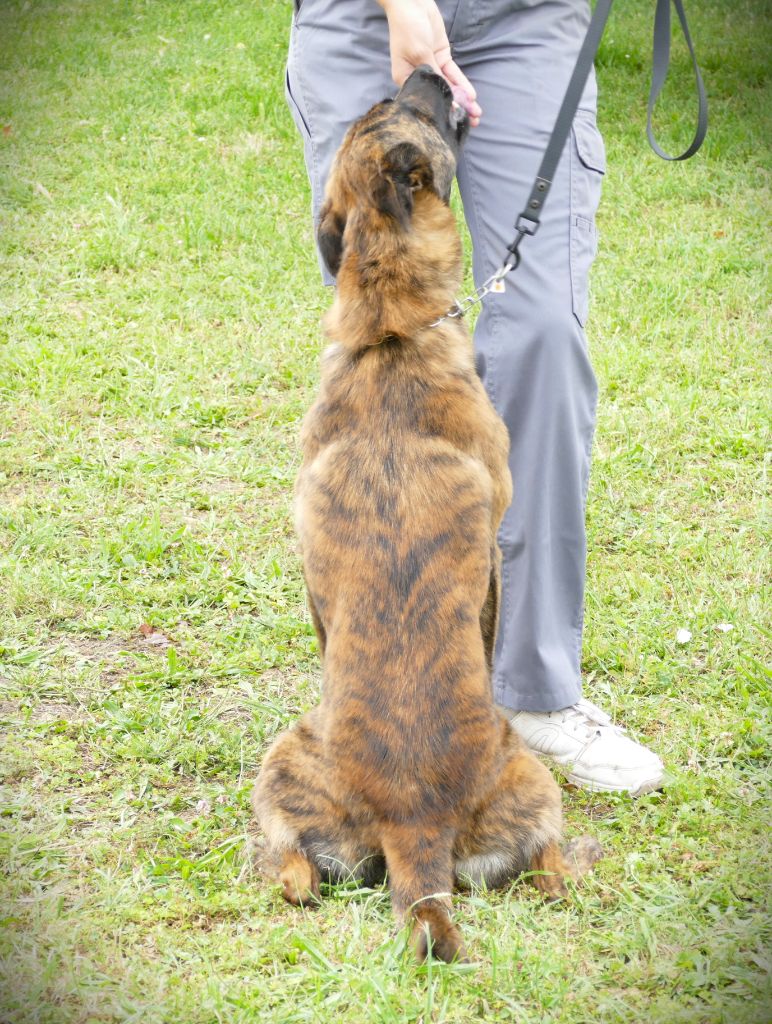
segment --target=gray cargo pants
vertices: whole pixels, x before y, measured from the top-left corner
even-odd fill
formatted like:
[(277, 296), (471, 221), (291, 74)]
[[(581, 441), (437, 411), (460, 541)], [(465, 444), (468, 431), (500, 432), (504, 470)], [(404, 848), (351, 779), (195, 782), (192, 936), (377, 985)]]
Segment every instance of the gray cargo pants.
[[(522, 243), (522, 265), (508, 280), (505, 294), (486, 298), (474, 335), (478, 370), (493, 403), (509, 428), (515, 497), (499, 532), (503, 559), (503, 596), (494, 675), (496, 701), (517, 710), (551, 711), (573, 704), (581, 695), (580, 663), (586, 547), (584, 516), (597, 390), (583, 329), (588, 307), (588, 274), (597, 245), (594, 221), (605, 163), (603, 142), (595, 124), (596, 87), (594, 77), (588, 84), (536, 235)], [(481, 124), (470, 132), (458, 169), (458, 182), (473, 246), (474, 277), (480, 283), (499, 265), (514, 234), (513, 223), (530, 190), (589, 19), (588, 0), (439, 0), (455, 59), (475, 87), (483, 113)], [(348, 124), (376, 102), (393, 93), (386, 18), (375, 0), (303, 0), (293, 20), (287, 75), (287, 99), (304, 142), (314, 212), (317, 216), (331, 162)]]

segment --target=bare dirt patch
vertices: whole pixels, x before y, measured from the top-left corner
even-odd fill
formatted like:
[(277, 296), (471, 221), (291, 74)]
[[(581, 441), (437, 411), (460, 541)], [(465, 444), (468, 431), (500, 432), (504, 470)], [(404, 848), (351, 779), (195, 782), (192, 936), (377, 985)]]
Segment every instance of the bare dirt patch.
[(43, 699), (32, 705), (26, 705), (22, 708), (19, 701), (0, 701), (0, 724), (23, 724), (42, 725), (60, 721), (71, 723), (78, 723), (92, 720), (93, 716), (82, 706), (60, 701)]

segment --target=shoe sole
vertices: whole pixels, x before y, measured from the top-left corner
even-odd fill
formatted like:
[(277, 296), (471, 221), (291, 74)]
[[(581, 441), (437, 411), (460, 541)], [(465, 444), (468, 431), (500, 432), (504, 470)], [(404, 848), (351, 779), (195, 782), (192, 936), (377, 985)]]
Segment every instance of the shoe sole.
[(584, 779), (570, 772), (567, 776), (567, 781), (573, 785), (592, 792), (604, 792), (625, 793), (635, 798), (663, 788), (664, 784), (664, 776), (659, 776), (646, 780), (638, 785), (635, 789), (625, 786), (619, 786), (605, 785), (593, 780)]
[(624, 793), (636, 798), (658, 790), (664, 788), (665, 782), (665, 774), (660, 774), (644, 781), (634, 789), (624, 786), (618, 786), (604, 785), (594, 780), (588, 780), (569, 772), (565, 764), (556, 758), (537, 749), (529, 747), (526, 742), (527, 749), (540, 760), (552, 763), (561, 773), (565, 774), (568, 782), (572, 785), (590, 792), (601, 792)]

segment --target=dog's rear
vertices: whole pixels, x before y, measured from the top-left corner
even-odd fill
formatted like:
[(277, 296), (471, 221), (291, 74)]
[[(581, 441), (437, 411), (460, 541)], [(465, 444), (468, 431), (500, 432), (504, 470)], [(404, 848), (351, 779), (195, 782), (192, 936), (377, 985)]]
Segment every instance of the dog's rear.
[(297, 489), (297, 520), (310, 606), (324, 660), (322, 704), (276, 741), (266, 757), (255, 791), (255, 808), (280, 866), (285, 897), (293, 903), (316, 901), (322, 874), (375, 876), (386, 866), (396, 913), (412, 917), (415, 951), (449, 960), (463, 954), (460, 936), (450, 919), (450, 891), (464, 877), (501, 884), (525, 869), (555, 874), (541, 886), (557, 896), (571, 870), (560, 854), (560, 794), (545, 768), (529, 755), (493, 704), (490, 679), (499, 597), (498, 525), (511, 498), (507, 433), (476, 376), (467, 331), (457, 322), (429, 326), (451, 306), (461, 275), (461, 249), (448, 199), (457, 153), (465, 128), (464, 115), (452, 107), (445, 83), (427, 69), (413, 74), (395, 103), (379, 104), (349, 131), (334, 166), (320, 225), (320, 244), (339, 284), (326, 329), (336, 341), (324, 355), (320, 395), (303, 424), (304, 458)]

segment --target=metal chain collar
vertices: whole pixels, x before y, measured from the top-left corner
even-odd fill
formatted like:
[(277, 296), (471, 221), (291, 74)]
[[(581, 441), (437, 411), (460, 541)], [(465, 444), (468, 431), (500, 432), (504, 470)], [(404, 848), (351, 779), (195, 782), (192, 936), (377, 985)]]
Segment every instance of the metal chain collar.
[(498, 269), (469, 295), (459, 302), (455, 302), (453, 308), (433, 322), (427, 326), (435, 327), (447, 320), (461, 318), (472, 307), (483, 300), (489, 293), (500, 294), (505, 291), (504, 279), (509, 272), (517, 268), (520, 262), (519, 245), (527, 231), (520, 230), (514, 243), (509, 247), (507, 257)]

